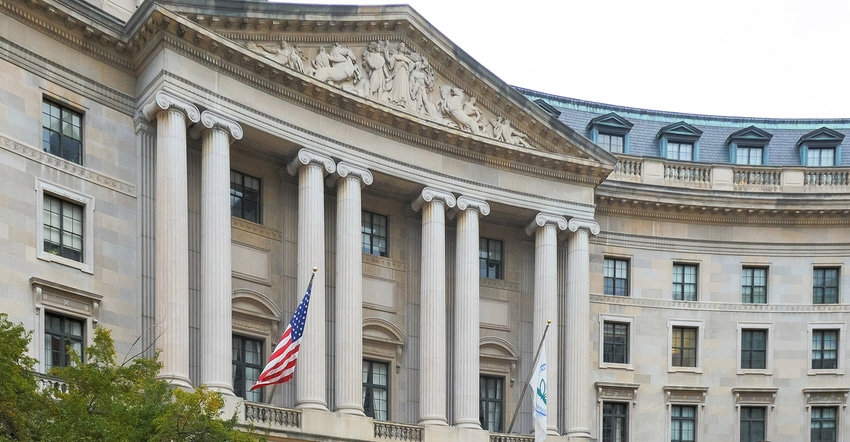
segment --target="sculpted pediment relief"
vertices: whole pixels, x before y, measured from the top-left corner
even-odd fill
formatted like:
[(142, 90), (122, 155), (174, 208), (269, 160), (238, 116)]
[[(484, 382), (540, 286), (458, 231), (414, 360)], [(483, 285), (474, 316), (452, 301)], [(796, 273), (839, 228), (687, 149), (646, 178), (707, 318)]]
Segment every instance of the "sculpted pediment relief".
[(527, 136), (512, 125), (511, 119), (478, 106), (477, 98), (463, 89), (436, 76), (428, 58), (404, 43), (389, 40), (383, 41), (378, 39), (357, 45), (296, 43), (280, 40), (276, 42), (241, 42), (247, 49), (278, 63), (283, 67), (311, 77), (343, 90), (390, 106), (419, 118), (512, 145), (531, 148)]

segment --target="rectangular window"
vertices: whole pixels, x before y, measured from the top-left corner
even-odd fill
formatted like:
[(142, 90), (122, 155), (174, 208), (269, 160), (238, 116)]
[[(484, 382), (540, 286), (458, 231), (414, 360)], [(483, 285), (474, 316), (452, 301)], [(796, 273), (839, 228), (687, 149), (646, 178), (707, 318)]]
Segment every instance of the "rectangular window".
[(744, 267), (742, 270), (742, 303), (762, 304), (767, 303), (766, 295), (767, 269), (762, 267)]
[(43, 151), (78, 164), (82, 164), (82, 114), (50, 101), (43, 100), (42, 107), (43, 139)]
[(838, 299), (839, 272), (838, 268), (815, 268), (813, 271), (813, 304), (838, 304)]
[(685, 143), (667, 142), (667, 159), (683, 161), (693, 161), (693, 144), (689, 143)]
[(674, 264), (673, 269), (673, 300), (697, 301), (697, 265), (685, 264)]
[(480, 407), (481, 425), (483, 429), (492, 432), (503, 432), (504, 408), (504, 377), (488, 376), (482, 375), (480, 378)]
[(811, 407), (811, 442), (837, 442), (838, 411), (837, 407)]
[(232, 216), (240, 218), (256, 223), (261, 223), (261, 194), (260, 179), (246, 174), (231, 170), (231, 212)]
[(740, 442), (761, 442), (765, 441), (766, 433), (766, 407), (760, 407), (742, 406), (740, 409)]
[(364, 360), (362, 373), (363, 385), (362, 389), (364, 413), (368, 416), (377, 420), (386, 421), (389, 419), (388, 411), (389, 395), (389, 365), (386, 363), (368, 360)]
[(71, 365), (70, 351), (74, 351), (84, 361), (84, 333), (85, 321), (56, 314), (47, 311), (45, 315), (44, 338), (44, 347), (45, 351), (44, 360), (44, 369), (46, 374), (52, 367), (65, 367)]
[(615, 135), (599, 133), (597, 138), (598, 138), (597, 144), (604, 149), (612, 153), (624, 153), (624, 137), (621, 135)]
[(479, 245), (479, 268), (481, 277), (493, 279), (503, 279), (503, 245), (502, 241), (485, 238), (480, 238)]
[(768, 330), (762, 329), (745, 329), (741, 331), (741, 369), (766, 369), (767, 355), (767, 348)]
[(815, 370), (820, 369), (838, 369), (839, 330), (831, 329), (825, 329), (821, 330), (812, 330), (812, 364), (811, 368)]
[(249, 390), (256, 382), (264, 367), (263, 348), (263, 341), (247, 337), (236, 335), (232, 335), (232, 371), (234, 391), (235, 395), (249, 401), (256, 402), (263, 402), (262, 388), (252, 391)]
[(387, 243), (388, 219), (386, 216), (364, 210), (362, 213), (362, 253), (385, 257), (388, 257), (388, 241)]
[(684, 327), (674, 326), (672, 329), (672, 365), (675, 367), (697, 367), (697, 345), (698, 329), (691, 327)]
[(763, 148), (761, 147), (738, 146), (736, 150), (737, 154), (737, 164), (744, 165), (762, 165), (763, 159)]
[(629, 364), (629, 324), (625, 323), (611, 322), (606, 321), (604, 324), (603, 362), (612, 363)]
[(619, 402), (603, 402), (602, 442), (628, 442), (628, 404)]
[(45, 194), (43, 200), (43, 246), (44, 252), (81, 262), (83, 261), (83, 226), (83, 207), (65, 200)]
[(696, 431), (696, 406), (678, 405), (672, 405), (671, 410), (671, 442), (694, 442)]
[(628, 271), (628, 266), (629, 262), (625, 259), (605, 258), (604, 263), (603, 275), (604, 279), (604, 294), (618, 296), (629, 296)]
[(807, 166), (835, 166), (835, 148), (808, 148), (807, 161), (808, 159)]

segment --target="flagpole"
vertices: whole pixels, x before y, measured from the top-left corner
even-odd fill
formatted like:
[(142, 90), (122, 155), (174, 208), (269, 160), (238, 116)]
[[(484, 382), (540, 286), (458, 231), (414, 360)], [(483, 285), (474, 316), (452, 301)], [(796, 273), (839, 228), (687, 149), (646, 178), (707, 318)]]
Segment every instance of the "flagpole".
[(511, 432), (514, 424), (527, 389), (533, 375), (536, 370), (536, 367), (539, 356), (547, 334), (552, 321), (549, 319), (545, 328), (536, 352), (532, 365), (532, 370), (530, 370), (527, 378), (524, 383), (524, 386), (518, 401), (507, 432), (509, 435)]

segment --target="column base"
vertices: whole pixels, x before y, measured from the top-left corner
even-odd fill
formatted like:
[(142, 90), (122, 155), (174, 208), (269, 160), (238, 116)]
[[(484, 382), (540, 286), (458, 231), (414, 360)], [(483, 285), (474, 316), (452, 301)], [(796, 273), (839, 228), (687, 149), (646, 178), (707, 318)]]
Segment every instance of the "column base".
[(300, 409), (307, 409), (325, 411), (329, 411), (326, 403), (322, 401), (316, 400), (304, 400), (295, 403), (295, 408)]
[(225, 396), (235, 396), (234, 390), (232, 388), (229, 384), (219, 383), (206, 383), (202, 385), (209, 390), (218, 392)]
[(481, 426), (479, 421), (474, 419), (460, 419), (454, 421), (454, 426), (459, 428), (476, 429), (480, 430)]
[(162, 380), (166, 382), (173, 388), (178, 388), (189, 391), (194, 391), (194, 389), (189, 378), (173, 374), (161, 374), (157, 376), (157, 380)]
[(362, 406), (358, 405), (339, 405), (334, 411), (341, 414), (361, 416), (365, 416)]
[(419, 420), (418, 425), (425, 426), (439, 426), (448, 427), (448, 423), (446, 418), (442, 417), (426, 417)]
[(568, 430), (565, 435), (569, 439), (567, 440), (574, 441), (591, 440), (591, 435), (588, 428), (583, 428), (579, 427), (577, 428), (573, 428)]

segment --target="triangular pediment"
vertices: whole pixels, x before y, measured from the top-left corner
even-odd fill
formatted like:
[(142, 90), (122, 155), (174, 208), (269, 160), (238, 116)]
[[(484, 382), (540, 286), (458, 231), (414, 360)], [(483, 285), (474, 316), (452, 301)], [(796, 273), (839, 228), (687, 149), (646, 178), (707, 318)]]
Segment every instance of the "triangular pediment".
[(660, 129), (657, 135), (657, 138), (661, 138), (665, 136), (670, 137), (697, 139), (702, 135), (702, 131), (691, 125), (683, 121), (671, 124)]
[(844, 135), (834, 130), (824, 127), (815, 130), (804, 135), (797, 141), (797, 147), (804, 144), (810, 147), (834, 147), (840, 144), (844, 140)]
[(770, 141), (773, 135), (765, 131), (754, 126), (750, 126), (730, 134), (725, 144), (735, 143), (740, 144), (744, 144), (748, 143), (752, 144), (765, 145)]
[(618, 132), (626, 133), (635, 125), (624, 118), (613, 112), (594, 118), (588, 123), (587, 127), (588, 131), (594, 127), (600, 128), (604, 128)]

